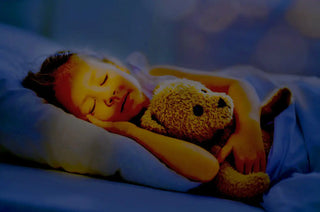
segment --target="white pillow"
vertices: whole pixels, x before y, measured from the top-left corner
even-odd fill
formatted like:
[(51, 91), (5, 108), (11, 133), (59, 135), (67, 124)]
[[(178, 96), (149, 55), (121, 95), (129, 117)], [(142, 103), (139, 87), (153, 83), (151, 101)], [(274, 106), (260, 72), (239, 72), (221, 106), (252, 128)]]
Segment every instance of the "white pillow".
[(49, 165), (55, 168), (62, 168), (71, 172), (108, 176), (118, 173), (127, 181), (159, 188), (181, 191), (186, 191), (199, 185), (199, 183), (193, 182), (177, 174), (168, 168), (149, 152), (133, 140), (119, 135), (113, 134), (91, 124), (76, 118), (60, 109), (45, 103), (31, 90), (22, 87), (21, 82), (31, 67), (38, 68), (45, 57), (63, 48), (60, 46), (42, 38), (8, 26), (0, 25), (1, 38), (0, 44), (0, 147), (20, 157)]

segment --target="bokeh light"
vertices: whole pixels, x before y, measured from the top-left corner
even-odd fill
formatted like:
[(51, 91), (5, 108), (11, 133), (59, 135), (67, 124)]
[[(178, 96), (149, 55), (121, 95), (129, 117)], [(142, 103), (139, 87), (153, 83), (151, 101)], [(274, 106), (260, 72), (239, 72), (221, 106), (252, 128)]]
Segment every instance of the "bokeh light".
[(143, 3), (146, 7), (151, 12), (158, 17), (162, 18), (163, 19), (171, 21), (175, 21), (180, 20), (186, 17), (192, 13), (196, 7), (197, 0), (173, 0), (175, 1), (169, 0), (152, 0), (154, 1), (147, 0), (143, 0)]
[(199, 28), (206, 32), (209, 32), (214, 33), (219, 32), (225, 29), (231, 25), (236, 19), (238, 15), (239, 11), (239, 5), (237, 1), (224, 1), (221, 0), (217, 1), (211, 1), (211, 3), (205, 6), (202, 10), (198, 11), (198, 16), (196, 19), (197, 24)]
[(44, 35), (68, 48), (86, 48), (103, 52), (124, 59), (132, 52), (140, 51), (147, 56), (150, 64), (168, 64), (184, 66), (199, 69), (213, 69), (240, 64), (248, 64), (253, 65), (266, 71), (292, 74), (315, 75), (319, 76), (320, 34), (320, 0), (141, 0), (137, 1), (125, 0), (120, 1), (110, 0), (98, 4), (92, 3), (88, 4), (88, 0), (78, 0), (76, 4), (69, 1), (43, 1), (35, 7), (35, 0), (27, 1), (0, 1), (0, 21), (6, 24), (11, 24)]
[(274, 72), (279, 73), (293, 73), (297, 74), (303, 72), (307, 63), (308, 57), (308, 45), (306, 41), (300, 36), (296, 33), (286, 27), (275, 27), (267, 33), (265, 37), (261, 40), (257, 46), (256, 54), (255, 59), (259, 67), (261, 67), (266, 71)]
[(270, 7), (268, 7), (268, 0), (240, 0), (239, 3), (240, 11), (239, 9), (240, 14), (244, 16), (244, 17), (253, 18), (262, 18), (268, 15)]
[(296, 0), (296, 1), (287, 12), (286, 17), (289, 23), (296, 28), (303, 34), (312, 38), (320, 38), (320, 1), (318, 0)]
[(243, 17), (248, 19), (246, 20), (251, 20), (264, 18), (268, 16), (269, 12), (278, 0), (241, 0), (242, 1), (234, 0), (217, 0), (213, 1), (208, 1), (202, 4), (197, 9), (195, 13), (196, 15), (196, 24), (199, 28), (208, 33), (217, 33), (222, 31), (228, 28), (240, 18)]
[(185, 63), (182, 65), (189, 65), (195, 63), (193, 62), (199, 63), (203, 60), (207, 45), (208, 45), (207, 40), (205, 33), (199, 30), (193, 28), (187, 27), (184, 28), (184, 29), (180, 31), (180, 35), (178, 40), (177, 42), (179, 46), (179, 49), (181, 49), (180, 54), (177, 56), (184, 61), (189, 61)]

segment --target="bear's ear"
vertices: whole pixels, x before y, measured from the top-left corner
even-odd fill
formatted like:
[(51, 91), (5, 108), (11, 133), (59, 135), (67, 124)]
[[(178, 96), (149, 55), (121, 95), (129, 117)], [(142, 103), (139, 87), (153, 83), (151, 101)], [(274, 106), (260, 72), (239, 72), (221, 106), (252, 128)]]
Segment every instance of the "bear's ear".
[(165, 135), (166, 133), (167, 135), (167, 131), (156, 118), (153, 114), (152, 116), (150, 109), (146, 110), (144, 114), (141, 119), (141, 127), (148, 130), (161, 134)]
[(274, 120), (276, 116), (277, 116), (283, 111), (291, 104), (292, 94), (290, 90), (288, 88), (284, 87), (285, 88), (278, 89), (273, 92), (272, 93), (271, 97), (267, 98), (267, 99), (264, 103), (261, 108), (261, 125), (266, 124)]
[(158, 83), (154, 89), (153, 92), (154, 97), (156, 95), (158, 95), (158, 93), (163, 91), (166, 90), (170, 90), (171, 86), (170, 87), (168, 82), (170, 81), (163, 81), (159, 83)]

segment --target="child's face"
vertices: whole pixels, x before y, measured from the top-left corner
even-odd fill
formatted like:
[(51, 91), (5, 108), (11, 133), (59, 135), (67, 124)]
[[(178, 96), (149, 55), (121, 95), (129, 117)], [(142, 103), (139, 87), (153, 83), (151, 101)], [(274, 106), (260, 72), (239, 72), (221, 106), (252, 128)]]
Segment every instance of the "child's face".
[(73, 55), (67, 63), (61, 66), (57, 72), (55, 87), (56, 97), (64, 107), (79, 118), (86, 120), (88, 115), (92, 115), (97, 118), (103, 121), (128, 121), (139, 113), (143, 107), (147, 105), (149, 101), (142, 92), (140, 85), (136, 79), (124, 71), (120, 70), (117, 66), (110, 63), (106, 63), (94, 58), (86, 56)]

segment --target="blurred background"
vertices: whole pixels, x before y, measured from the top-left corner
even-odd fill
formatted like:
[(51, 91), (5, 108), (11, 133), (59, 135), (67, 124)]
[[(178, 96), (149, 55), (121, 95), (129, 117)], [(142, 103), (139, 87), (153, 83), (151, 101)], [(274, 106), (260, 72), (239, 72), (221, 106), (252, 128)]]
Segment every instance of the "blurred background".
[(203, 70), (213, 70), (235, 65), (252, 65), (267, 72), (312, 75), (320, 76), (320, 0), (133, 0), (68, 0), (0, 0), (0, 22), (16, 26), (42, 35), (63, 45), (67, 48), (82, 48), (94, 50), (111, 54), (123, 60), (132, 52), (139, 51), (147, 56), (151, 64), (168, 64)]

